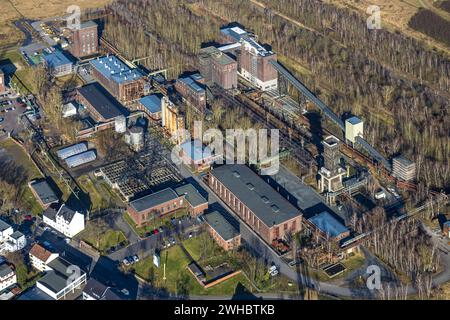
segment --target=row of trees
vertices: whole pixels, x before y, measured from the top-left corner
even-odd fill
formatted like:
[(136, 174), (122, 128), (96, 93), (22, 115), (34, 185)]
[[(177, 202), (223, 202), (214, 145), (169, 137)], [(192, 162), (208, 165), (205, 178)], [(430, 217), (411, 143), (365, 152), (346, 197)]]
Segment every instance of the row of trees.
[(42, 124), (44, 128), (50, 131), (54, 137), (59, 137), (62, 143), (75, 141), (76, 131), (82, 125), (78, 122), (70, 119), (64, 119), (62, 114), (63, 102), (63, 97), (61, 89), (55, 84), (55, 80), (51, 75), (48, 69), (43, 66), (39, 66), (32, 69), (31, 77), (32, 81), (32, 85), (36, 93), (36, 97), (44, 112)]

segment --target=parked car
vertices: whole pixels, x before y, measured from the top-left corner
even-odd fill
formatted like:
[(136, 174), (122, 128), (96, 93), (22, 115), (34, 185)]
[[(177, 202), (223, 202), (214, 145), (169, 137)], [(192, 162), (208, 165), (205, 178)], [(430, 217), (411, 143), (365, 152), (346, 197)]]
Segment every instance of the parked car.
[(160, 227), (159, 228), (159, 232), (162, 233), (163, 233), (164, 230), (162, 226)]
[(155, 235), (159, 233), (158, 229), (154, 229), (153, 231), (153, 235), (154, 233)]
[(129, 266), (130, 264), (130, 263), (127, 258), (124, 258), (122, 261), (122, 262), (125, 266)]
[(138, 263), (140, 260), (138, 256), (139, 255), (134, 255), (133, 258), (134, 263)]
[(0, 117), (0, 122), (1, 124), (4, 120), (4, 118), (2, 117)]
[(191, 238), (193, 237), (192, 232), (190, 232), (188, 237)]
[(174, 243), (176, 243), (174, 238), (171, 238), (170, 241), (171, 244), (174, 245), (176, 244)]
[(32, 216), (28, 214), (29, 215), (25, 215), (24, 219), (27, 221), (32, 221)]

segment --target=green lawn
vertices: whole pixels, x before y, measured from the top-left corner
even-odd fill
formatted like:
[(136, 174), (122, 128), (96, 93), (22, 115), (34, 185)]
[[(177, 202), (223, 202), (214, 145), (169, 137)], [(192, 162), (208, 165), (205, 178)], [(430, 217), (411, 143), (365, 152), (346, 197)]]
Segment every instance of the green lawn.
[(101, 193), (98, 191), (90, 177), (87, 175), (82, 175), (84, 176), (80, 176), (77, 180), (83, 191), (89, 195), (90, 200), (92, 204), (91, 210), (94, 211), (106, 208), (110, 205), (109, 204), (107, 200), (108, 196), (103, 193)]
[[(178, 245), (177, 245), (161, 252), (161, 264), (160, 268), (156, 268), (153, 264), (153, 257), (151, 256), (142, 260), (134, 266), (135, 272), (138, 276), (150, 282), (156, 287), (165, 288), (170, 292), (175, 293), (177, 286), (177, 280), (182, 276), (188, 276), (189, 281), (188, 286), (190, 295), (232, 295), (235, 291), (236, 287), (239, 283), (243, 285), (247, 288), (251, 287), (244, 275), (238, 275), (219, 284), (208, 289), (204, 289), (187, 269), (187, 265), (191, 262)], [(163, 267), (164, 261), (166, 264), (166, 281), (163, 280)]]
[(127, 240), (122, 231), (111, 230), (107, 230), (107, 231), (100, 234), (96, 232), (94, 224), (91, 223), (86, 226), (86, 228), (81, 235), (81, 237), (84, 241), (88, 243), (94, 247), (102, 253), (106, 253), (107, 250), (114, 246), (116, 246), (120, 243), (128, 241)]

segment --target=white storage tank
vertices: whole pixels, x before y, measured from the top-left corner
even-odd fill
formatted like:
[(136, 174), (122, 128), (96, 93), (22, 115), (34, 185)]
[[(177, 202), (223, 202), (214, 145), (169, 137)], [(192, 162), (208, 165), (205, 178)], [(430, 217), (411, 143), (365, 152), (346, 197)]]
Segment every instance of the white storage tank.
[(115, 131), (118, 133), (125, 133), (126, 131), (126, 117), (122, 115), (123, 116), (120, 116), (116, 117), (115, 122)]
[(144, 130), (143, 128), (138, 126), (133, 126), (135, 127), (130, 128), (130, 142), (131, 146), (135, 151), (139, 151), (142, 147), (144, 142)]

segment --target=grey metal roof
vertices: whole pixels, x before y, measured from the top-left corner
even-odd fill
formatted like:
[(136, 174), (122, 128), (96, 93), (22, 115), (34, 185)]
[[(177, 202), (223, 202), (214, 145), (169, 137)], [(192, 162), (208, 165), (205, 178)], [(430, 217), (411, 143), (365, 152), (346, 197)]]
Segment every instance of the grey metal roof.
[(217, 211), (213, 211), (213, 212), (202, 215), (207, 224), (212, 228), (226, 241), (230, 240), (239, 235), (240, 233), (221, 213)]
[(103, 118), (107, 120), (112, 119), (119, 116), (124, 115), (124, 109), (122, 105), (102, 87), (99, 83), (95, 82), (96, 83), (89, 84), (78, 89), (78, 93), (84, 97), (91, 105)]
[(93, 278), (90, 278), (87, 282), (85, 288), (84, 286), (83, 292), (97, 300), (121, 300), (119, 296), (113, 292), (111, 288), (107, 286)]
[(61, 149), (56, 152), (57, 156), (61, 159), (65, 159), (71, 156), (87, 151), (87, 143), (84, 142), (76, 144)]
[(44, 210), (43, 215), (48, 218), (54, 221), (56, 220), (56, 216), (59, 208), (53, 205)]
[(139, 212), (153, 207), (175, 199), (179, 197), (175, 192), (175, 191), (170, 188), (167, 188), (162, 190), (140, 198), (130, 202), (130, 206), (134, 208), (135, 210)]
[(53, 271), (47, 271), (45, 275), (40, 279), (39, 278), (38, 282), (43, 285), (50, 290), (55, 293), (57, 293), (64, 289), (67, 285), (67, 277), (65, 277), (60, 274)]
[(185, 199), (190, 203), (192, 207), (196, 207), (203, 204), (208, 202), (199, 192), (192, 184), (188, 184), (175, 188), (175, 192), (179, 195), (181, 196), (185, 195)]
[(38, 196), (42, 202), (42, 203), (47, 204), (54, 202), (58, 200), (58, 198), (55, 193), (50, 186), (47, 181), (43, 180), (39, 181), (35, 181), (31, 183), (30, 182), (30, 186), (35, 192)]
[(4, 277), (8, 275), (13, 272), (12, 268), (9, 266), (5, 264), (1, 264), (3, 265), (0, 265), (0, 277)]
[(301, 212), (297, 209), (248, 167), (244, 165), (225, 165), (212, 169), (211, 174), (217, 179), (228, 189), (260, 219), (269, 227), (280, 224), (286, 221), (301, 215)]
[(11, 226), (2, 220), (0, 220), (0, 231), (4, 231), (10, 228)]
[(24, 236), (24, 234), (19, 231), (15, 231), (14, 233), (10, 235), (10, 237), (16, 240)]
[(325, 211), (310, 218), (308, 220), (316, 226), (320, 230), (329, 236), (333, 238), (341, 234), (349, 231), (350, 230), (343, 225), (329, 213)]
[[(74, 266), (73, 264), (60, 257), (58, 257), (47, 264), (52, 270), (47, 272), (38, 282), (54, 292), (57, 293), (66, 288), (69, 282), (69, 277), (73, 274), (74, 270), (72, 269)], [(86, 273), (80, 269), (80, 277)], [(72, 279), (75, 281), (76, 279)]]
[(96, 160), (96, 155), (95, 151), (92, 150), (77, 154), (65, 159), (66, 163), (68, 167), (73, 168), (92, 161)]
[(63, 204), (58, 208), (59, 207), (53, 205), (46, 209), (43, 214), (46, 217), (54, 221), (56, 221), (56, 216), (58, 216), (62, 215), (66, 221), (71, 221), (76, 212), (76, 211), (64, 204)]

